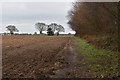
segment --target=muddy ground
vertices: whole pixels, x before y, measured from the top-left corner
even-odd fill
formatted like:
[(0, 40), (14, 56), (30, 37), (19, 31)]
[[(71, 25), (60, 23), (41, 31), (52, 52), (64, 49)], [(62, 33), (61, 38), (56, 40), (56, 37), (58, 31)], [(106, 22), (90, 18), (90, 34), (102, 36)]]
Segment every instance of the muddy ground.
[(5, 78), (77, 78), (86, 77), (88, 76), (84, 73), (88, 70), (84, 65), (84, 60), (75, 50), (75, 46), (72, 42), (73, 37), (53, 37), (31, 36), (3, 36), (2, 39), (2, 61), (2, 77)]

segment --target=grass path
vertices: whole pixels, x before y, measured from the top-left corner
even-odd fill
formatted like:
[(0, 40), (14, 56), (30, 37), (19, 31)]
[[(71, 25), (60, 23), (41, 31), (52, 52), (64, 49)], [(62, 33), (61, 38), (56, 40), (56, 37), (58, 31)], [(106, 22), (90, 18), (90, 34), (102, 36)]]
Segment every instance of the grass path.
[(88, 66), (90, 70), (89, 69), (89, 73), (93, 76), (90, 77), (95, 77), (102, 78), (106, 77), (108, 78), (115, 77), (119, 75), (118, 71), (118, 67), (120, 67), (118, 64), (118, 58), (119, 60), (118, 55), (118, 54), (114, 52), (109, 51), (102, 49), (97, 49), (89, 44), (87, 43), (86, 42), (86, 41), (81, 39), (77, 37), (75, 37), (73, 41), (74, 41), (74, 42), (77, 47), (77, 49), (76, 49), (79, 54), (85, 58), (85, 62), (86, 66)]

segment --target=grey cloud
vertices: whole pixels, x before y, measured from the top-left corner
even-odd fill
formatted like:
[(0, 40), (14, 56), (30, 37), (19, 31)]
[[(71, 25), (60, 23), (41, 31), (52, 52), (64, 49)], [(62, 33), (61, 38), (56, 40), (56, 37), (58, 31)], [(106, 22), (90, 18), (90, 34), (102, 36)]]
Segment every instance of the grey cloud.
[[(72, 7), (70, 2), (23, 2), (23, 3), (21, 2), (17, 3), (19, 2), (13, 3), (5, 2), (4, 4), (3, 2), (2, 9), (3, 25), (11, 24), (11, 23), (16, 25), (22, 31), (34, 32), (35, 29), (33, 29), (34, 24), (38, 21), (42, 21), (46, 23), (57, 22), (59, 24), (65, 25), (63, 26), (67, 29), (66, 31), (72, 30), (68, 27), (67, 23), (67, 19), (66, 18), (68, 10)], [(5, 30), (4, 26), (3, 29), (4, 30)], [(21, 26), (22, 23), (22, 28)]]
[(66, 6), (68, 3), (59, 2), (61, 3), (51, 2), (53, 3), (49, 2), (51, 3), (45, 2), (47, 3), (43, 2), (38, 2), (40, 3), (7, 3), (3, 4), (3, 12), (2, 10), (3, 14), (3, 19), (4, 17), (6, 18), (10, 18), (12, 17), (17, 19), (21, 18), (19, 19), (32, 17), (34, 18), (39, 17), (37, 18), (41, 17), (39, 18), (44, 17), (48, 17), (52, 18), (57, 17), (61, 18), (64, 17), (68, 8), (66, 8)]

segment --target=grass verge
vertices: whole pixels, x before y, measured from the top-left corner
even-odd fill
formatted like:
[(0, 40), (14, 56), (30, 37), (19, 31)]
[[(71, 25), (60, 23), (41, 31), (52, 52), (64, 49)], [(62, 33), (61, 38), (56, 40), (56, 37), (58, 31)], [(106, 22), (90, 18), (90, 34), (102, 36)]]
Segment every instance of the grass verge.
[(113, 77), (117, 77), (119, 75), (118, 71), (119, 73), (118, 69), (120, 69), (117, 67), (120, 67), (118, 64), (118, 58), (119, 60), (118, 55), (116, 52), (112, 52), (104, 49), (98, 49), (90, 45), (84, 40), (81, 39), (77, 37), (75, 37), (74, 40), (74, 42), (77, 47), (77, 52), (79, 52), (81, 56), (83, 56), (85, 60), (86, 66), (88, 66), (90, 70), (91, 71), (89, 71), (91, 75), (92, 73), (92, 77), (105, 78), (103, 77), (109, 78)]

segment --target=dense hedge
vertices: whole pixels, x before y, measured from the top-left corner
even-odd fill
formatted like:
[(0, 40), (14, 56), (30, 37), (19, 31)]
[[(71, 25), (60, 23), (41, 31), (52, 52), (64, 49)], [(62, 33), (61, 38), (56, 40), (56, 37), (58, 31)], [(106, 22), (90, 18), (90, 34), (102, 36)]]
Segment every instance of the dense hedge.
[[(117, 50), (119, 50), (120, 52), (119, 44), (120, 46), (119, 30), (120, 29), (119, 26), (120, 21), (119, 18), (120, 16), (118, 15), (119, 13), (119, 7), (120, 7), (118, 3), (116, 2), (75, 2), (74, 4), (73, 2), (73, 7), (70, 12), (69, 10), (68, 17), (69, 21), (68, 23), (72, 29), (76, 31), (76, 36), (83, 37), (87, 35), (95, 36), (98, 37), (103, 36), (105, 37), (106, 35), (105, 42), (105, 43), (103, 42), (102, 41), (102, 46), (104, 43), (106, 47), (106, 43), (107, 43), (108, 47), (112, 46), (114, 46), (110, 44), (113, 44), (114, 44), (115, 47), (117, 46)], [(106, 37), (107, 39), (108, 37), (110, 38), (106, 41)], [(101, 40), (105, 41), (103, 39), (99, 39)], [(114, 42), (118, 42), (117, 43), (117, 44), (115, 43), (115, 45)]]

